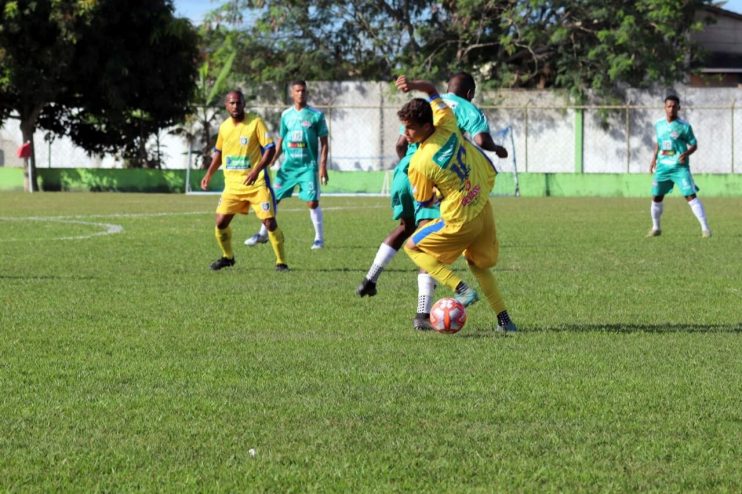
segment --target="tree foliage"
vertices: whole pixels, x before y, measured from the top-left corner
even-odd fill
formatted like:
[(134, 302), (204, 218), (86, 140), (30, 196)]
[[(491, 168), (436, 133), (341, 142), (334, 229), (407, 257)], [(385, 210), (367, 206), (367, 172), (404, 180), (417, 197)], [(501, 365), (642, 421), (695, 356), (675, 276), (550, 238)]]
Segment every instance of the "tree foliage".
[(563, 87), (576, 95), (592, 90), (609, 94), (621, 85), (644, 86), (656, 82), (678, 81), (691, 64), (688, 33), (700, 27), (694, 20), (694, 12), (712, 0), (640, 0), (629, 2), (618, 0), (445, 0), (435, 3), (418, 0), (229, 0), (213, 13), (211, 22), (227, 22), (241, 30), (245, 49), (235, 66), (254, 81), (285, 80), (300, 75), (309, 79), (374, 79), (389, 80), (400, 71), (436, 79), (456, 70), (471, 70), (491, 86), (527, 88)]
[(43, 128), (60, 135), (67, 135), (78, 145), (91, 152), (117, 152), (136, 165), (147, 165), (146, 140), (159, 130), (181, 120), (188, 110), (195, 83), (198, 40), (196, 31), (187, 20), (174, 18), (172, 0), (0, 0), (0, 118), (15, 112), (20, 119), (24, 141), (31, 140), (36, 129)]

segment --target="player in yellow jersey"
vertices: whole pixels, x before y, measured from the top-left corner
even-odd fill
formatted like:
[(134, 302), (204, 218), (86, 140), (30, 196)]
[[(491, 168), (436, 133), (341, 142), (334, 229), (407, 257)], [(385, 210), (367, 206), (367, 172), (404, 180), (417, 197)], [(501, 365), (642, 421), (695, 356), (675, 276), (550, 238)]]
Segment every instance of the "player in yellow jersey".
[(223, 255), (209, 266), (213, 271), (234, 265), (235, 261), (231, 243), (232, 233), (230, 223), (236, 213), (247, 214), (250, 206), (268, 230), (268, 236), (276, 257), (276, 271), (287, 271), (288, 267), (285, 261), (284, 246), (284, 236), (275, 219), (275, 201), (265, 167), (270, 163), (275, 152), (275, 146), (262, 119), (257, 115), (245, 112), (245, 98), (240, 90), (229, 91), (225, 99), (225, 107), (230, 116), (220, 126), (212, 161), (201, 183), (201, 188), (206, 190), (211, 178), (220, 166), (224, 169), (225, 187), (217, 206), (215, 236)]
[(491, 205), (488, 196), (494, 185), (496, 173), (494, 166), (482, 151), (462, 136), (453, 112), (442, 99), (433, 85), (426, 81), (410, 81), (403, 75), (396, 80), (396, 87), (405, 93), (416, 89), (428, 93), (429, 101), (417, 97), (404, 105), (397, 114), (405, 128), (404, 134), (408, 141), (420, 145), (411, 159), (408, 174), (415, 200), (421, 207), (440, 200), (441, 217), (417, 229), (405, 245), (405, 250), (412, 260), (440, 283), (455, 291), (455, 298), (466, 306), (473, 304), (479, 299), (478, 293), (447, 267), (463, 254), (482, 291), (497, 315), (499, 329), (511, 332), (517, 329), (509, 316), (496, 280), (491, 270), (497, 262), (499, 247)]

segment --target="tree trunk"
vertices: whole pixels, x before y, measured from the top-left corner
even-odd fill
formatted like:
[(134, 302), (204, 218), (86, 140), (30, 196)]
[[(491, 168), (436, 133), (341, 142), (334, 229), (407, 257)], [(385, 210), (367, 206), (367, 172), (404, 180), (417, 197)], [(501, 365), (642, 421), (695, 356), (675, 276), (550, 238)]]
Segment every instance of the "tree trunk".
[(31, 144), (31, 153), (30, 158), (24, 159), (24, 163), (28, 166), (24, 166), (24, 190), (31, 192), (39, 190), (36, 169), (34, 137), (35, 125), (38, 114), (34, 112), (33, 118), (29, 117), (21, 119), (21, 125), (22, 139), (23, 143), (30, 142)]

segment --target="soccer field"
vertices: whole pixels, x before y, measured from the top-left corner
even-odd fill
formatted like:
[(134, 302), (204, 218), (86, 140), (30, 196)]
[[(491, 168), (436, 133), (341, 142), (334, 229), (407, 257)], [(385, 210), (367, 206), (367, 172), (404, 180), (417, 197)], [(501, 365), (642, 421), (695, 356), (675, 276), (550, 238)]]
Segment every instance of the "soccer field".
[[(697, 222), (681, 197), (667, 198), (661, 237), (647, 239), (650, 199), (493, 198), (502, 254), (495, 271), (519, 333), (507, 336), (494, 332), (495, 317), (483, 301), (469, 309), (467, 326), (456, 336), (414, 332), (411, 322), (416, 308), (417, 278), (412, 262), (401, 253), (379, 280), (377, 297), (360, 299), (354, 292), (383, 238), (393, 226), (387, 198), (324, 197), (326, 249), (310, 251), (313, 232), (305, 204), (294, 199), (282, 202), (278, 220), (287, 238), (288, 273), (275, 273), (270, 245), (247, 248), (241, 242), (258, 227), (253, 215), (233, 221), (237, 265), (214, 273), (207, 267), (219, 254), (213, 234), (216, 196), (46, 193), (38, 194), (2, 193), (0, 201), (0, 491), (7, 491), (454, 492), (741, 492), (742, 481), (742, 199), (703, 198), (715, 237), (702, 240)], [(461, 260), (455, 265), (466, 281), (476, 283)], [(440, 286), (435, 298), (451, 294)]]

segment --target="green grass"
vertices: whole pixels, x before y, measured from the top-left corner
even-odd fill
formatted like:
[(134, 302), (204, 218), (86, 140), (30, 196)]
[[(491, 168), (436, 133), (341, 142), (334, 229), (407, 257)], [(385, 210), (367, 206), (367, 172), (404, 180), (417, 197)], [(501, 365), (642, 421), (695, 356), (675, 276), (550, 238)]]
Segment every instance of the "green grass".
[[(311, 252), (312, 228), (304, 204), (288, 199), (278, 219), (286, 235), (291, 273), (275, 273), (269, 245), (247, 248), (240, 243), (257, 227), (254, 215), (235, 219), (236, 267), (213, 273), (207, 267), (218, 255), (212, 229), (216, 196), (97, 194), (2, 194), (0, 201), (0, 491), (435, 492), (741, 492), (742, 486), (742, 199), (704, 199), (715, 237), (701, 240), (699, 226), (682, 199), (667, 199), (661, 238), (647, 239), (649, 199), (494, 199), (502, 255), (495, 271), (520, 332), (510, 337), (494, 333), (495, 319), (484, 302), (471, 307), (465, 330), (454, 336), (415, 333), (411, 327), (417, 288), (415, 269), (405, 255), (398, 256), (380, 279), (377, 297), (360, 299), (353, 293), (392, 223), (386, 198), (323, 198), (328, 248)], [(121, 225), (122, 233), (90, 236), (110, 228), (99, 224)], [(474, 281), (460, 260), (455, 266), (468, 281)]]

